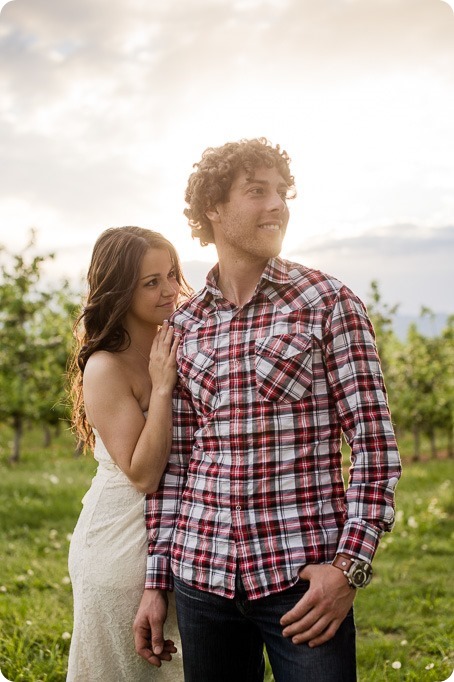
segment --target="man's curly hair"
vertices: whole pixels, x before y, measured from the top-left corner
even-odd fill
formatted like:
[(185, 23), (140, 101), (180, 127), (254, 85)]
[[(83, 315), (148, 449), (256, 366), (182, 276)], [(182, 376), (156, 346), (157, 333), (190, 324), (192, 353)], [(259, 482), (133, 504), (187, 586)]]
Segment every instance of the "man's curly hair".
[(210, 147), (205, 150), (199, 163), (194, 164), (195, 171), (190, 175), (185, 195), (185, 200), (188, 206), (184, 211), (192, 231), (192, 236), (199, 239), (202, 246), (214, 242), (214, 235), (210, 220), (206, 217), (206, 211), (220, 203), (227, 202), (231, 186), (238, 172), (244, 170), (248, 175), (248, 179), (252, 179), (256, 168), (263, 166), (270, 168), (275, 167), (288, 185), (287, 198), (293, 198), (296, 194), (294, 179), (290, 171), (290, 159), (286, 151), (280, 149), (279, 145), (273, 146), (265, 137), (254, 139), (243, 139), (238, 142), (232, 142), (216, 148)]

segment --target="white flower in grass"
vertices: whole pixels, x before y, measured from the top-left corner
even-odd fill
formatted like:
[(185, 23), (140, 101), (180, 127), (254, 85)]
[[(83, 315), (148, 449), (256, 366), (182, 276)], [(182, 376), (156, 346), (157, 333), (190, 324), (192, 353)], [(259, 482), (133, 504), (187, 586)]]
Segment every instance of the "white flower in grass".
[(64, 640), (70, 640), (71, 638), (71, 634), (68, 632), (66, 631), (62, 633), (61, 638)]
[(32, 621), (28, 620), (26, 620), (25, 623), (27, 626), (31, 626), (32, 625)]
[(68, 533), (66, 536), (66, 540), (69, 542), (71, 541), (72, 537), (72, 533)]
[(26, 580), (26, 576), (21, 574), (16, 577), (16, 580), (19, 582), (25, 582)]
[(62, 584), (66, 585), (70, 584), (71, 581), (70, 580), (69, 576), (64, 576), (62, 580)]
[(430, 670), (434, 668), (434, 663), (431, 663), (425, 666), (426, 671), (427, 670)]
[(29, 576), (33, 576), (34, 575), (34, 571), (32, 569), (28, 569), (27, 572), (27, 573)]
[(55, 485), (59, 483), (59, 479), (56, 475), (52, 474), (50, 475), (49, 476), (49, 481), (53, 484)]
[(0, 588), (0, 592), (2, 593), (6, 593), (7, 591), (7, 587), (5, 585), (1, 585)]
[(419, 525), (415, 518), (412, 516), (410, 516), (407, 522), (408, 526), (414, 529), (418, 528), (418, 524)]
[(401, 668), (402, 666), (401, 662), (399, 661), (394, 661), (391, 665), (392, 668), (397, 670)]
[(49, 532), (49, 538), (51, 539), (55, 539), (58, 535), (58, 531), (55, 529), (51, 529)]
[(396, 523), (398, 522), (402, 522), (404, 517), (404, 513), (401, 509), (397, 511), (395, 515), (395, 519)]
[(400, 642), (401, 646), (405, 646), (408, 645), (408, 641), (405, 639)]
[(423, 544), (421, 547), (422, 552), (423, 551), (427, 551), (428, 547), (428, 545), (427, 544)]

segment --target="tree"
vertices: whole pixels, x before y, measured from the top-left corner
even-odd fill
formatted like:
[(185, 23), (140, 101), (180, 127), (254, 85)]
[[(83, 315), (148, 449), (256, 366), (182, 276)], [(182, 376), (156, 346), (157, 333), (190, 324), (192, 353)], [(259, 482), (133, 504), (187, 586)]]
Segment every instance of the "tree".
[[(69, 315), (70, 301), (68, 285), (63, 283), (56, 290), (44, 289), (41, 284), (42, 264), (52, 258), (53, 254), (33, 255), (36, 233), (32, 230), (27, 245), (21, 254), (11, 254), (3, 248), (1, 252), (3, 261), (0, 267), (0, 331), (2, 339), (0, 346), (0, 421), (11, 423), (14, 433), (11, 461), (17, 462), (20, 457), (20, 448), (24, 425), (27, 420), (34, 421), (48, 419), (54, 405), (62, 400), (63, 375), (65, 370), (71, 324)], [(62, 330), (67, 328), (68, 332), (63, 335)]]
[(397, 433), (402, 428), (402, 422), (399, 412), (399, 400), (401, 381), (401, 377), (399, 373), (399, 360), (402, 350), (402, 344), (397, 337), (393, 329), (394, 318), (398, 309), (398, 304), (390, 305), (383, 301), (377, 281), (373, 280), (370, 285), (367, 303), (368, 313), (374, 328), (379, 355), (386, 386), (390, 408)]
[(377, 347), (379, 352), (381, 365), (386, 380), (394, 361), (398, 345), (398, 341), (393, 329), (393, 322), (399, 306), (399, 304), (395, 304), (391, 306), (383, 301), (379, 288), (378, 282), (374, 279), (370, 285), (367, 302), (368, 313), (375, 331)]
[[(403, 427), (413, 433), (414, 449), (413, 460), (420, 460), (421, 450), (421, 436), (425, 435), (429, 439), (432, 457), (437, 457), (437, 432), (446, 432), (448, 442), (448, 450), (452, 451), (453, 411), (453, 376), (452, 369), (454, 365), (453, 332), (453, 321), (451, 320), (440, 336), (424, 336), (415, 324), (410, 325), (407, 335), (406, 342), (397, 358), (396, 370), (399, 377), (399, 389), (396, 399), (398, 417)], [(433, 316), (433, 313), (424, 306), (421, 310), (421, 317)]]

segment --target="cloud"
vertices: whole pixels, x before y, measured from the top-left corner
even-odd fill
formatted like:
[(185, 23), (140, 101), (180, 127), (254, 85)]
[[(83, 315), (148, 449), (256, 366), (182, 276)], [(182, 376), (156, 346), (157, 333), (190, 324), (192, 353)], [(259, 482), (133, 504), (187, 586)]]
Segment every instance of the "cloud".
[[(0, 188), (0, 226), (15, 234), (35, 223), (46, 243), (88, 241), (108, 225), (140, 224), (161, 229), (189, 252), (192, 246), (183, 217), (183, 189), (192, 165), (206, 146), (263, 133), (289, 149), (304, 205), (301, 214), (314, 233), (338, 228), (364, 232), (365, 225), (401, 223), (445, 225), (452, 215), (454, 170), (449, 144), (454, 108), (451, 92), (454, 70), (454, 18), (449, 7), (437, 0), (168, 0), (159, 3), (142, 0), (15, 0), (4, 7), (0, 17), (0, 142), (2, 149)], [(362, 244), (365, 259), (385, 248), (377, 236), (369, 235), (369, 250)], [(414, 247), (410, 231), (401, 231), (400, 253)], [(349, 246), (354, 253), (361, 247), (357, 241)], [(326, 249), (324, 259), (336, 254)], [(316, 249), (307, 255), (319, 258)]]

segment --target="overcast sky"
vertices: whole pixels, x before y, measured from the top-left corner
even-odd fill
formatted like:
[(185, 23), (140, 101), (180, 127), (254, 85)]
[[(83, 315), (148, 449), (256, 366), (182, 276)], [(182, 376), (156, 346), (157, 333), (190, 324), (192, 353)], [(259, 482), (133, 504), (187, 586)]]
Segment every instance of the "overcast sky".
[(193, 165), (206, 147), (245, 137), (265, 136), (289, 151), (299, 196), (291, 204), (291, 219), (283, 255), (336, 275), (365, 298), (371, 279), (378, 279), (387, 302), (401, 302), (401, 312), (417, 313), (422, 303), (437, 312), (453, 312), (454, 202), (454, 12), (443, 0), (98, 0), (12, 0), (0, 13), (0, 241), (10, 249), (22, 249), (31, 225), (38, 229), (38, 250), (57, 252), (51, 275), (77, 278), (86, 270), (94, 240), (105, 227), (135, 224), (160, 230), (176, 244), (195, 286), (202, 284), (202, 274), (215, 260), (215, 250), (193, 241), (183, 215), (185, 183)]

